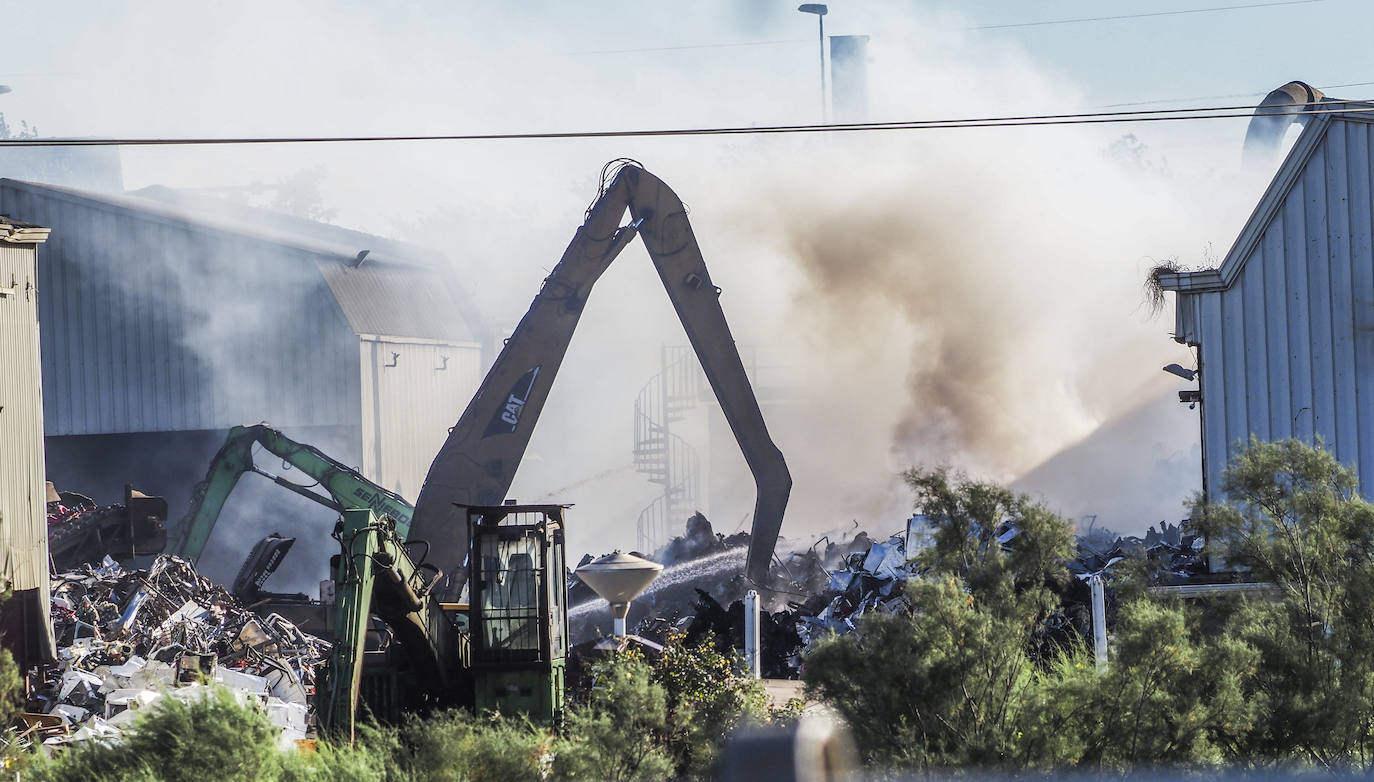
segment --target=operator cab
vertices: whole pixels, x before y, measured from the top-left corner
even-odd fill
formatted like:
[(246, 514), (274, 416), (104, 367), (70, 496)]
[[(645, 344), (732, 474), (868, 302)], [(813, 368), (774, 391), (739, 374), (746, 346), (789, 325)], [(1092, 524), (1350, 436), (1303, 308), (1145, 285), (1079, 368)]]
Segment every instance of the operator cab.
[(497, 710), (504, 714), (523, 713), (537, 719), (556, 720), (563, 707), (568, 632), (564, 524), (565, 505), (465, 506), (470, 543), (469, 584), (471, 658), (476, 711)]

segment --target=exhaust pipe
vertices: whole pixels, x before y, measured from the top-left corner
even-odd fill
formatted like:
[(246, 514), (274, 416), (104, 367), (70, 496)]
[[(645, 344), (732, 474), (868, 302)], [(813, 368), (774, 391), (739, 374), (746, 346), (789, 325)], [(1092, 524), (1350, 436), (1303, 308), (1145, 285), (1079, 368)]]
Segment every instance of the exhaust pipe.
[(1285, 134), (1291, 125), (1305, 123), (1305, 113), (1312, 110), (1319, 102), (1329, 100), (1321, 91), (1301, 81), (1292, 81), (1268, 93), (1257, 108), (1247, 129), (1243, 150), (1243, 164), (1247, 167), (1267, 164), (1273, 160)]

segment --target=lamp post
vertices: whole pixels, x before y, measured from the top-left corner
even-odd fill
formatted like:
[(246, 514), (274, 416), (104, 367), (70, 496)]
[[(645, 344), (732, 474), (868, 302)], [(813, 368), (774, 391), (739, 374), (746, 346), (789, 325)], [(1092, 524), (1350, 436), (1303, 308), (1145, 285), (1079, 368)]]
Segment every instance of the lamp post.
[(821, 102), (823, 123), (828, 121), (828, 112), (826, 98), (825, 55), (824, 17), (828, 12), (827, 5), (819, 3), (807, 3), (799, 6), (797, 11), (816, 15), (819, 23), (819, 39)]

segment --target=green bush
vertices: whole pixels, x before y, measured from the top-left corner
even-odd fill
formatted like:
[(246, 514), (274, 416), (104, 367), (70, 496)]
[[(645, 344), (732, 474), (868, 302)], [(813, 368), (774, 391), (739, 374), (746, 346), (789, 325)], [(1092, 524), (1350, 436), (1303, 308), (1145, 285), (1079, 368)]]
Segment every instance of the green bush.
[(24, 694), (23, 679), (14, 658), (8, 650), (0, 648), (0, 726), (8, 725), (22, 710), (24, 705)]
[[(547, 774), (552, 752), (553, 736), (549, 731), (534, 726), (527, 720), (494, 716), (476, 717), (464, 711), (450, 711), (443, 714), (409, 718), (400, 732), (400, 744), (409, 748), (410, 756), (406, 765), (409, 778), (427, 780), (539, 780)], [(374, 738), (370, 745), (378, 746)]]
[(1033, 678), (1033, 667), (1024, 650), (1025, 634), (1017, 631), (1015, 623), (980, 607), (959, 578), (947, 577), (911, 581), (907, 593), (915, 608), (912, 615), (870, 614), (863, 619), (858, 633), (821, 640), (806, 657), (803, 679), (808, 693), (827, 702), (845, 719), (865, 760), (873, 766), (930, 769), (964, 765), (1005, 766), (1016, 756), (1019, 710)]
[(674, 764), (667, 748), (669, 731), (667, 691), (654, 679), (652, 668), (637, 651), (632, 650), (599, 663), (594, 670), (594, 684), (585, 703), (573, 704), (569, 709), (565, 736), (557, 743), (552, 770), (556, 779), (621, 781), (648, 779), (666, 779), (673, 776)]
[(114, 744), (93, 740), (76, 743), (55, 755), (53, 762), (39, 765), (33, 778), (54, 780), (95, 779), (116, 781), (155, 780), (162, 782), (214, 782), (253, 779), (273, 780), (281, 777), (282, 757), (276, 746), (277, 730), (262, 711), (240, 705), (229, 692), (211, 688), (203, 697), (188, 703), (166, 696), (138, 719), (120, 742)]
[[(917, 560), (924, 577), (909, 584), (910, 614), (866, 616), (856, 633), (819, 642), (805, 660), (805, 684), (848, 720), (868, 763), (915, 768), (974, 766), (1013, 770), (1078, 768), (1117, 772), (1156, 767), (1270, 766), (1366, 771), (1374, 764), (1374, 507), (1358, 496), (1354, 473), (1321, 447), (1295, 441), (1252, 443), (1230, 465), (1220, 488), (1231, 504), (1195, 507), (1194, 520), (1209, 542), (1211, 555), (1270, 585), (1266, 593), (1177, 606), (1149, 596), (1141, 568), (1120, 572), (1109, 667), (1099, 672), (1083, 638), (1046, 649), (1032, 629), (1059, 607), (1055, 586), (1063, 581), (1067, 525), (1039, 506), (1000, 488), (949, 477), (944, 471), (911, 471), (906, 477), (934, 528), (933, 543)], [(1020, 531), (1004, 549), (995, 536), (1009, 519)]]
[(742, 660), (721, 654), (709, 638), (694, 646), (686, 646), (681, 636), (670, 637), (662, 655), (653, 664), (652, 678), (665, 688), (667, 713), (667, 748), (673, 759), (677, 777), (703, 777), (709, 775), (716, 762), (720, 749), (730, 734), (743, 723), (768, 721), (770, 717), (768, 699), (761, 682), (742, 674)]
[(1225, 629), (1228, 636), (1257, 650), (1257, 670), (1244, 684), (1246, 696), (1262, 707), (1266, 716), (1233, 739), (1237, 756), (1273, 762), (1297, 761), (1334, 769), (1367, 769), (1374, 760), (1374, 506), (1357, 496), (1355, 471), (1340, 464), (1329, 451), (1293, 440), (1261, 444), (1253, 440), (1226, 471), (1222, 489), (1234, 503), (1197, 509), (1216, 555), (1248, 570), (1255, 580), (1272, 583), (1278, 591), (1269, 599), (1235, 605)]

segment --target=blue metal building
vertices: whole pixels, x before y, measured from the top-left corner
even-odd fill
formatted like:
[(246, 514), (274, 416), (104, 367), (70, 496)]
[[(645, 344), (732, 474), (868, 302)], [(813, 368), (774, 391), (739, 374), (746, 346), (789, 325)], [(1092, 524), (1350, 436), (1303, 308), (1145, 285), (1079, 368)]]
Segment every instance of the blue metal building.
[(1363, 104), (1351, 112), (1351, 104), (1327, 103), (1309, 119), (1236, 241), (1218, 269), (1160, 274), (1162, 288), (1176, 293), (1176, 340), (1196, 348), (1202, 422), (1203, 488), (1214, 498), (1229, 458), (1253, 435), (1261, 440), (1321, 438), (1341, 461), (1357, 467), (1362, 487), (1374, 487), (1374, 291), (1374, 117)]

